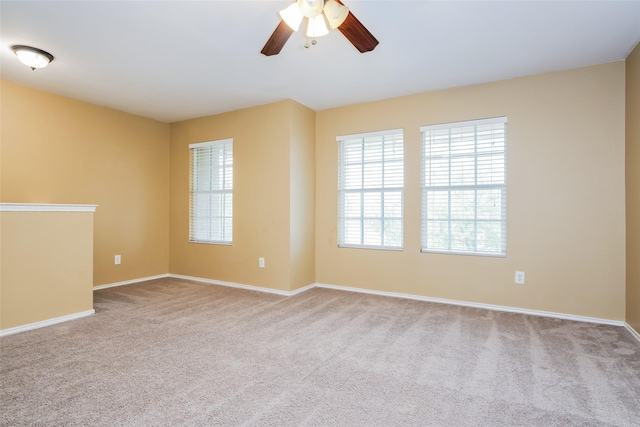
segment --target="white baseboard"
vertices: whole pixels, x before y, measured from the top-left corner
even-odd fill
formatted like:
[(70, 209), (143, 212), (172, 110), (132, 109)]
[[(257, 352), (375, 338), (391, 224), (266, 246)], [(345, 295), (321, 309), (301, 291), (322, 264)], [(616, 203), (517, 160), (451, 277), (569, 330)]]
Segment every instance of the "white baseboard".
[(416, 295), (400, 293), (372, 290), (320, 283), (315, 283), (317, 287), (353, 292), (363, 293), (381, 296), (410, 299), (414, 300), (444, 304), (499, 311), (562, 319), (568, 320), (617, 326), (623, 326), (627, 324), (623, 321), (619, 321), (582, 316), (553, 312), (535, 310), (481, 303), (474, 303), (465, 301), (437, 298)]
[(200, 282), (210, 284), (235, 288), (274, 294), (287, 297), (295, 295), (303, 292), (314, 287), (315, 283), (292, 291), (286, 291), (256, 286), (216, 280), (183, 275), (169, 274), (169, 277)]
[(633, 336), (639, 341), (640, 341), (640, 333), (637, 331), (627, 323), (625, 323), (624, 326), (631, 334)]
[(86, 311), (58, 317), (42, 321), (32, 323), (11, 328), (0, 330), (0, 337), (27, 331), (44, 327), (59, 323), (68, 321), (73, 320), (95, 314), (95, 310), (91, 309)]
[[(93, 291), (112, 287), (121, 286), (169, 277), (228, 287), (274, 294), (287, 297), (302, 293), (315, 287), (375, 295), (380, 296), (409, 299), (428, 302), (515, 313), (584, 322), (624, 327), (640, 342), (640, 334), (627, 323), (623, 321), (619, 321), (560, 313), (496, 305), (430, 297), (418, 295), (373, 290), (320, 283), (316, 283), (291, 291), (286, 291), (256, 286), (176, 274), (161, 274), (163, 275), (152, 276), (93, 287)], [(94, 314), (95, 310), (91, 309), (83, 312), (63, 316), (16, 327), (0, 330), (0, 337), (48, 326), (88, 316)]]
[(164, 278), (171, 276), (168, 274), (160, 274), (162, 275), (151, 276), (135, 279), (107, 284), (92, 287), (94, 291), (102, 289), (114, 287), (127, 285), (146, 281)]
[(315, 283), (292, 291), (286, 291), (269, 288), (223, 281), (198, 277), (173, 274), (163, 274), (159, 275), (146, 277), (135, 279), (96, 286), (92, 287), (94, 291), (113, 287), (128, 285), (152, 280), (170, 277), (180, 279), (195, 281), (210, 284), (254, 291), (269, 293), (284, 296), (292, 296), (303, 292), (314, 287)]
[(234, 288), (267, 293), (288, 297), (300, 294), (315, 287), (368, 294), (389, 297), (409, 299), (428, 302), (507, 312), (575, 321), (625, 327), (636, 338), (640, 341), (640, 334), (624, 321), (620, 321), (607, 319), (552, 312), (497, 305), (431, 297), (409, 294), (374, 290), (321, 283), (314, 283), (292, 291), (287, 291), (257, 286), (184, 275), (172, 274), (164, 274), (98, 286), (92, 289), (97, 290), (116, 286), (120, 286), (169, 277)]
[(289, 292), (289, 296), (293, 296), (304, 292), (313, 288), (317, 286), (316, 285), (315, 283), (308, 285)]

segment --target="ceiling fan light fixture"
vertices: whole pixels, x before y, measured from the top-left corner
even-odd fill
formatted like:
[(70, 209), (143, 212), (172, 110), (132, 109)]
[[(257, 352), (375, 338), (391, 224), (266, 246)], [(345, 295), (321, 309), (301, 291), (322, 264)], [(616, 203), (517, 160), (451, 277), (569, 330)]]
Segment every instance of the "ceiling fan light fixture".
[(21, 62), (29, 67), (33, 70), (46, 67), (49, 63), (53, 61), (54, 57), (49, 53), (40, 49), (28, 46), (20, 45), (16, 45), (11, 48)]
[(324, 6), (324, 0), (297, 0), (297, 3), (302, 14), (306, 17), (311, 19), (316, 17), (322, 13)]
[(329, 32), (325, 22), (324, 16), (321, 14), (313, 18), (308, 18), (308, 25), (306, 35), (307, 37), (314, 38), (324, 36), (328, 34)]
[(294, 31), (298, 31), (301, 23), (304, 17), (301, 11), (298, 3), (294, 3), (279, 12), (279, 14), (283, 21)]
[[(348, 41), (361, 53), (369, 52), (375, 49), (379, 42), (371, 33), (356, 17), (349, 9), (342, 4), (342, 0), (290, 0), (294, 3), (281, 12), (282, 19), (260, 52), (266, 56), (278, 55), (294, 31), (298, 29), (305, 16), (308, 21), (306, 34), (307, 40), (304, 46), (309, 47), (317, 43), (316, 38), (330, 33), (327, 27), (328, 23), (332, 29), (337, 28)], [(293, 12), (297, 18), (292, 22), (286, 22), (285, 18), (289, 12)], [(302, 14), (302, 19), (298, 16)]]
[(325, 4), (323, 11), (329, 23), (330, 29), (335, 29), (339, 27), (346, 19), (349, 13), (349, 8), (341, 4), (334, 0), (328, 0)]

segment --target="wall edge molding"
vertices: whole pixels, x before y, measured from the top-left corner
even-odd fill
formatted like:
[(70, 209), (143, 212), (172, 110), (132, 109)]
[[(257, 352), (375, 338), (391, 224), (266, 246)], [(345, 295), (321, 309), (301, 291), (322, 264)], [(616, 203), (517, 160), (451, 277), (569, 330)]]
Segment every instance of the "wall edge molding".
[(0, 203), (0, 212), (95, 212), (98, 205), (86, 204), (52, 204), (30, 203)]
[(165, 278), (171, 276), (168, 274), (162, 274), (160, 275), (150, 276), (124, 281), (111, 283), (102, 285), (94, 286), (93, 291), (114, 287), (128, 285), (143, 282), (158, 279)]
[(625, 326), (626, 322), (607, 319), (583, 316), (561, 313), (544, 311), (497, 305), (439, 298), (408, 294), (373, 290), (320, 283), (314, 284), (320, 288), (324, 288), (382, 296), (409, 299), (421, 301), (483, 309), (544, 317), (546, 317), (583, 322), (617, 326)]
[(37, 329), (77, 319), (95, 314), (95, 309), (85, 311), (81, 312), (45, 320), (14, 327), (0, 330), (0, 337), (2, 337), (31, 330)]
[(624, 326), (630, 333), (634, 338), (640, 342), (640, 333), (633, 328), (629, 323), (625, 322), (624, 325)]
[(305, 287), (297, 289), (293, 291), (287, 291), (263, 287), (236, 283), (198, 277), (174, 274), (169, 274), (168, 277), (174, 278), (194, 281), (209, 284), (247, 290), (273, 294), (287, 297), (295, 295), (305, 291), (314, 287), (316, 284), (311, 284)]
[(312, 283), (312, 284), (305, 286), (289, 292), (289, 296), (293, 296), (307, 291), (315, 287), (316, 287), (316, 283)]
[(227, 287), (273, 294), (286, 297), (297, 295), (314, 288), (321, 288), (360, 293), (388, 297), (408, 299), (427, 302), (459, 306), (528, 315), (589, 323), (624, 327), (640, 342), (640, 334), (624, 321), (620, 321), (608, 319), (529, 309), (507, 306), (431, 297), (418, 295), (383, 291), (329, 284), (317, 282), (291, 291), (286, 291), (263, 287), (191, 276), (168, 273), (164, 274), (97, 286), (93, 288), (94, 291), (111, 287), (121, 286), (168, 277)]

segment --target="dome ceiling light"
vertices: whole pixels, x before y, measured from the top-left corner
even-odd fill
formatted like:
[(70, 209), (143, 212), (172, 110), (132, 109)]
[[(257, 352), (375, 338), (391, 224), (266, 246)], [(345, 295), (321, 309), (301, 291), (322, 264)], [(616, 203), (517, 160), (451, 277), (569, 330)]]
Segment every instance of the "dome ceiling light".
[(53, 55), (43, 50), (33, 47), (22, 45), (15, 45), (11, 48), (21, 62), (29, 67), (33, 70), (46, 67), (48, 64), (54, 60)]

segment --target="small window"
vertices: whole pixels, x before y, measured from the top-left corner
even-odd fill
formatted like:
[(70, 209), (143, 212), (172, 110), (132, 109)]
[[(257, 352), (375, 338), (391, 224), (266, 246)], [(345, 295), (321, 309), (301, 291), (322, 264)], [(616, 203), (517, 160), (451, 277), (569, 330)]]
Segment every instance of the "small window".
[(190, 203), (190, 241), (198, 243), (227, 244), (232, 244), (233, 196), (233, 139), (190, 144), (191, 158)]
[(506, 131), (507, 117), (491, 119), (421, 127), (422, 137), (422, 251), (480, 255), (506, 256)]
[(349, 247), (383, 249), (403, 249), (404, 158), (402, 129), (389, 131), (337, 137), (339, 148), (339, 218), (338, 243), (340, 247)]

